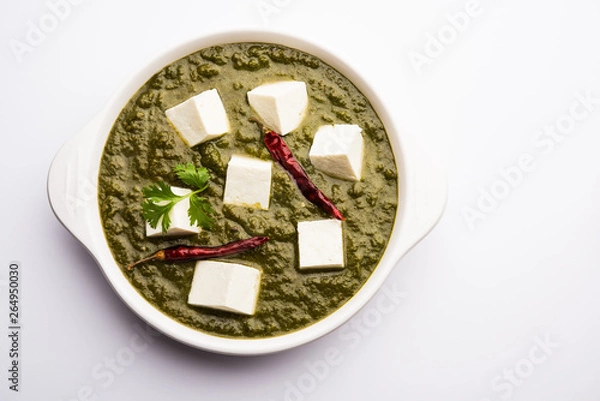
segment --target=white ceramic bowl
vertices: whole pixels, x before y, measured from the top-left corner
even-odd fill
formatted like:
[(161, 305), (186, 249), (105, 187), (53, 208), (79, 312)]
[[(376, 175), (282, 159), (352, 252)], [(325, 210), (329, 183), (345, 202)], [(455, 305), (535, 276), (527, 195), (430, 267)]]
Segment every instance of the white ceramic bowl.
[[(370, 77), (352, 68), (332, 51), (299, 38), (277, 32), (244, 30), (225, 32), (198, 38), (174, 47), (156, 58), (131, 77), (112, 98), (104, 110), (60, 149), (51, 165), (48, 180), (48, 193), (51, 206), (58, 219), (92, 254), (115, 291), (130, 308), (149, 324), (165, 334), (190, 346), (225, 354), (248, 355), (266, 354), (292, 348), (316, 339), (330, 332), (348, 320), (370, 300), (402, 257), (433, 228), (441, 216), (446, 202), (446, 184), (444, 176), (417, 144), (416, 125), (411, 122), (412, 110), (406, 96), (397, 96), (390, 100), (381, 96), (381, 90), (386, 84), (375, 70)], [(379, 264), (363, 287), (345, 304), (330, 316), (304, 329), (277, 337), (261, 339), (235, 339), (219, 337), (192, 329), (168, 317), (145, 300), (130, 283), (114, 261), (103, 233), (97, 199), (97, 179), (101, 155), (106, 139), (117, 116), (133, 94), (154, 74), (170, 63), (200, 49), (229, 42), (263, 42), (276, 43), (305, 51), (318, 57), (335, 68), (352, 81), (370, 101), (384, 124), (391, 141), (398, 167), (400, 189), (399, 202), (395, 224), (389, 244)]]

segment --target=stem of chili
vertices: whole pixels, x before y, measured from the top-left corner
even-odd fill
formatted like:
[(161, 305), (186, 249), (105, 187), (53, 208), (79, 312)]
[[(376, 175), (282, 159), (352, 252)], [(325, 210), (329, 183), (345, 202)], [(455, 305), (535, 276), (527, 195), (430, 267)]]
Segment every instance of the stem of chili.
[(156, 260), (170, 262), (185, 262), (197, 260), (202, 260), (217, 257), (224, 257), (240, 253), (252, 249), (261, 245), (269, 240), (269, 238), (259, 236), (232, 242), (218, 246), (187, 246), (179, 245), (160, 250), (154, 254), (130, 264), (127, 267), (128, 270), (137, 265), (149, 261)]
[(299, 189), (306, 199), (330, 215), (339, 220), (346, 220), (332, 201), (314, 184), (303, 168), (294, 156), (292, 152), (280, 135), (266, 127), (256, 119), (251, 119), (251, 121), (258, 123), (263, 133), (263, 140), (272, 157), (289, 173), (296, 183)]

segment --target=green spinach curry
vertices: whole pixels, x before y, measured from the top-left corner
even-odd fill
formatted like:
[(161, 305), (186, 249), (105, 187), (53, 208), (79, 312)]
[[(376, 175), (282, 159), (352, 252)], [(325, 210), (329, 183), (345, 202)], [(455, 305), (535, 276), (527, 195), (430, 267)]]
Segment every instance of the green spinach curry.
[[(128, 102), (116, 120), (104, 147), (99, 174), (99, 202), (105, 235), (115, 259), (131, 283), (146, 300), (171, 318), (197, 330), (225, 337), (271, 337), (291, 332), (315, 323), (338, 309), (358, 291), (376, 267), (386, 247), (394, 222), (398, 199), (397, 169), (392, 150), (384, 127), (368, 100), (351, 82), (330, 66), (312, 55), (285, 46), (263, 43), (232, 43), (200, 50), (169, 65), (152, 77)], [(270, 208), (266, 210), (222, 204), (227, 165), (232, 154), (244, 154), (266, 160), (272, 160), (263, 143), (260, 129), (250, 120), (254, 115), (247, 101), (247, 92), (265, 82), (293, 80), (306, 82), (309, 101), (305, 116), (300, 126), (285, 137), (285, 141), (313, 181), (335, 204), (347, 219), (343, 222), (346, 266), (338, 271), (302, 272), (298, 269), (297, 221), (325, 219), (330, 217), (306, 200), (288, 175), (277, 163), (273, 164)], [(176, 245), (218, 245), (253, 236), (268, 236), (271, 240), (256, 249), (224, 260), (256, 267), (263, 272), (255, 315), (248, 316), (187, 305), (195, 263), (191, 262), (177, 265), (158, 261), (145, 263), (127, 271), (125, 266), (160, 249)], [(143, 187), (160, 180), (173, 185), (181, 185), (173, 173), (174, 165), (190, 162), (207, 168), (211, 176), (209, 188), (203, 193), (215, 210), (213, 227), (197, 235), (174, 238), (147, 238), (141, 208)], [(333, 178), (312, 167), (308, 154), (314, 134), (324, 124), (358, 124), (363, 130), (365, 153), (362, 179), (357, 182)], [(165, 110), (201, 92), (217, 87), (232, 127), (223, 137), (189, 148), (165, 118)]]

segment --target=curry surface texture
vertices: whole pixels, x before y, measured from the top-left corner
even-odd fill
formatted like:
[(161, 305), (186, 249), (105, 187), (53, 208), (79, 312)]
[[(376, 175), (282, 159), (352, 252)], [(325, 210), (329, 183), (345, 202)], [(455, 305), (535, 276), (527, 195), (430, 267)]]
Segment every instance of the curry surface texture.
[[(115, 121), (104, 148), (99, 175), (99, 204), (106, 238), (115, 259), (131, 283), (147, 301), (173, 319), (198, 330), (225, 337), (272, 337), (297, 330), (316, 322), (338, 309), (360, 289), (377, 265), (385, 249), (393, 227), (398, 199), (398, 180), (395, 159), (384, 127), (368, 100), (351, 82), (327, 64), (309, 54), (279, 45), (263, 43), (231, 43), (198, 51), (169, 65), (152, 77), (130, 100)], [(337, 271), (305, 273), (298, 270), (296, 222), (330, 218), (304, 198), (286, 172), (274, 162), (273, 167), (270, 209), (263, 210), (227, 205), (222, 202), (227, 164), (232, 154), (244, 154), (267, 160), (272, 160), (263, 143), (261, 131), (250, 119), (253, 113), (247, 101), (246, 92), (261, 84), (282, 80), (298, 80), (307, 83), (309, 105), (302, 125), (283, 138), (314, 182), (338, 207), (347, 219), (343, 223), (346, 260), (346, 267)], [(179, 244), (192, 245), (217, 245), (257, 235), (271, 237), (269, 242), (249, 252), (224, 259), (260, 268), (263, 273), (256, 313), (252, 317), (187, 305), (187, 299), (195, 263), (173, 264), (162, 262), (148, 262), (128, 271), (123, 267), (162, 248)], [(141, 208), (143, 187), (161, 180), (175, 186), (184, 186), (173, 174), (174, 165), (187, 162), (206, 167), (212, 176), (210, 186), (204, 193), (216, 211), (214, 227), (195, 236), (166, 239), (147, 238)], [(356, 182), (335, 179), (313, 168), (308, 155), (314, 134), (320, 125), (337, 123), (361, 125), (365, 144), (365, 155), (362, 181)], [(217, 89), (225, 106), (231, 126), (230, 132), (216, 139), (189, 149), (165, 118), (165, 110), (201, 92), (213, 88)]]

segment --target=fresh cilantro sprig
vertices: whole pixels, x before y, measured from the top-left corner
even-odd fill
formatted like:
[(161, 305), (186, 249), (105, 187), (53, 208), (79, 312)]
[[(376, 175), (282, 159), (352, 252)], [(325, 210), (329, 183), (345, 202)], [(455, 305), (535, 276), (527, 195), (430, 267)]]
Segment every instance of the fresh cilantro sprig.
[(206, 168), (203, 167), (197, 168), (191, 163), (186, 164), (179, 164), (175, 166), (174, 171), (177, 177), (184, 183), (197, 189), (185, 195), (178, 195), (174, 193), (169, 185), (161, 181), (147, 187), (144, 187), (142, 191), (144, 199), (142, 206), (142, 213), (144, 218), (152, 228), (156, 228), (160, 222), (163, 233), (166, 233), (171, 224), (169, 213), (177, 203), (187, 198), (189, 199), (189, 203), (188, 216), (190, 220), (190, 224), (209, 229), (215, 221), (209, 216), (215, 212), (207, 199), (196, 195), (208, 188), (210, 176)]

